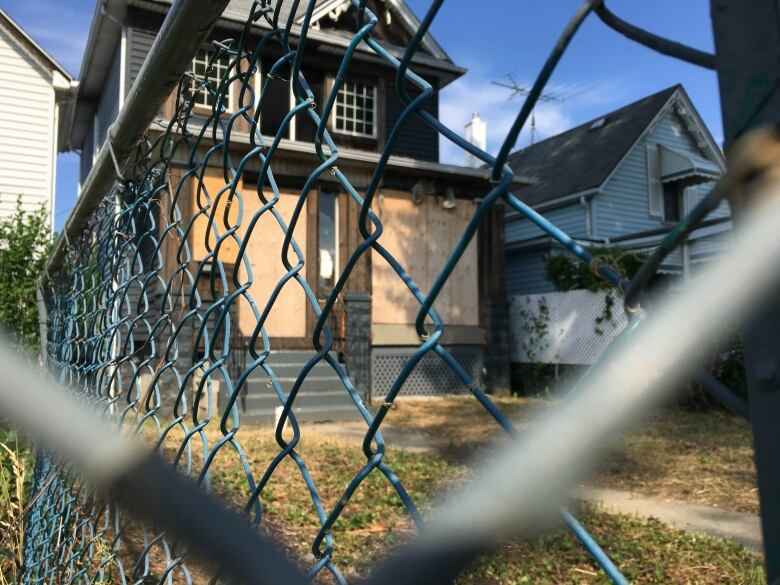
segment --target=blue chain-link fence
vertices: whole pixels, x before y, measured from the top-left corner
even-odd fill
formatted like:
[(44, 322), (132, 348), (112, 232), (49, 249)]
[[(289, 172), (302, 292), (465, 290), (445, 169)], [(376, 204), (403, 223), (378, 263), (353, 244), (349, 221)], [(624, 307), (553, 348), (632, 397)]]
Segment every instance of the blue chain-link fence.
[[(672, 233), (630, 286), (613, 269), (593, 260), (589, 252), (510, 192), (515, 177), (506, 160), (552, 72), (582, 21), (594, 10), (614, 27), (624, 26), (597, 0), (585, 2), (565, 29), (495, 157), (471, 145), (424, 107), (436, 89), (415, 71), (419, 48), (443, 1), (435, 0), (402, 51), (383, 45), (375, 32), (382, 25), (365, 0), (353, 0), (353, 35), (341, 38), (338, 72), (329, 88), (310, 81), (305, 65), (316, 2), (252, 2), (248, 18), (234, 39), (215, 42), (184, 75), (168, 108), (168, 123), (155, 122), (130, 163), (91, 211), (75, 237), (69, 235), (61, 265), (47, 274), (48, 368), (122, 427), (157, 444), (177, 468), (210, 491), (221, 490), (213, 461), (228, 454), (240, 464), (241, 476), (232, 493), (252, 522), (262, 527), (263, 510), (285, 494), (267, 497), (269, 482), (278, 474), (298, 473), (307, 491), (318, 528), (306, 556), (310, 577), (327, 573), (344, 583), (332, 529), (368, 476), (383, 476), (416, 525), (424, 520), (404, 486), (404, 476), (387, 463), (381, 429), (389, 409), (420, 361), (435, 353), (496, 422), (513, 437), (519, 435), (482, 386), (443, 343), (448, 318), (437, 310), (442, 294), (487, 214), (500, 202), (516, 209), (621, 290), (627, 290), (627, 306), (636, 314), (640, 290), (666, 255), (723, 195), (719, 192), (708, 198)], [(181, 547), (152, 525), (109, 505), (67, 469), (40, 456), (33, 485), (35, 500), (25, 538), (25, 583), (192, 582), (194, 571)], [(485, 163), (483, 187), (443, 263), (424, 287), (410, 276), (411, 269), (382, 243), (387, 226), (380, 219), (382, 182), (403, 129), (413, 123), (425, 126)], [(360, 278), (367, 258), (387, 269), (399, 291), (416, 304), (415, 331), (419, 342), (375, 410), (364, 404), (365, 392), (342, 359), (345, 333), (337, 316), (352, 278)], [(305, 457), (297, 450), (303, 434), (297, 416), (308, 412), (303, 389), (315, 379), (337, 377), (337, 391), (364, 426), (364, 464), (342, 488), (342, 495), (330, 508), (323, 503)], [(395, 70), (394, 87), (403, 106), (378, 155), (366, 161), (361, 187), (340, 166), (340, 134), (333, 132), (332, 119), (347, 119), (339, 94), (368, 101), (355, 84), (342, 93), (359, 49)], [(259, 380), (276, 410), (276, 453), (269, 465), (258, 468), (246, 436), (248, 388)], [(346, 261), (328, 270), (308, 270), (334, 260), (317, 259), (311, 210), (322, 184), (342, 195), (336, 243)], [(626, 580), (571, 513), (562, 510), (563, 520), (615, 583)], [(311, 147), (292, 170), (280, 154), (290, 126), (311, 127)], [(691, 60), (690, 49), (632, 30), (635, 40)], [(275, 333), (297, 319), (305, 325), (304, 344)], [(293, 101), (279, 105), (278, 83), (291, 83)], [(265, 117), (279, 117), (276, 136), (262, 133)], [(692, 60), (711, 67), (711, 57), (694, 51)], [(297, 294), (304, 304), (291, 306), (286, 299)]]

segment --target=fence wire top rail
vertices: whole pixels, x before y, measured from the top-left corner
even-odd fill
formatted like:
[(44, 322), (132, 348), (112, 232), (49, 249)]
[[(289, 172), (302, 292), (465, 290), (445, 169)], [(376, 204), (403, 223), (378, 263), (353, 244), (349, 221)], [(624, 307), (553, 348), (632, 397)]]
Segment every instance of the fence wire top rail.
[[(621, 290), (627, 285), (614, 268), (594, 262), (588, 251), (509, 192), (516, 177), (505, 162), (546, 83), (580, 24), (601, 2), (586, 1), (568, 24), (495, 157), (472, 145), (423, 108), (437, 89), (415, 70), (420, 48), (434, 42), (426, 35), (444, 0), (434, 1), (400, 55), (379, 38), (380, 21), (364, 0), (351, 0), (353, 33), (338, 50), (339, 66), (331, 87), (318, 100), (304, 65), (310, 36), (322, 38), (314, 29), (315, 0), (289, 2), (253, 1), (242, 29), (234, 38), (213, 42), (201, 70), (187, 70), (176, 88), (167, 124), (153, 127), (137, 145), (127, 166), (117, 159), (119, 181), (98, 196), (59, 246), (62, 261), (44, 279), (49, 322), (47, 364), (54, 375), (123, 428), (154, 442), (176, 468), (211, 493), (221, 490), (214, 462), (231, 456), (241, 469), (240, 494), (243, 511), (252, 523), (262, 527), (266, 507), (274, 505), (267, 488), (278, 474), (296, 473), (310, 499), (316, 530), (308, 546), (307, 568), (310, 579), (325, 572), (344, 584), (333, 528), (369, 475), (383, 476), (417, 527), (425, 521), (399, 475), (386, 460), (381, 425), (416, 366), (428, 355), (436, 355), (505, 431), (518, 434), (489, 398), (483, 386), (442, 342), (448, 316), (439, 311), (444, 290), (489, 210), (500, 202), (520, 211)], [(193, 569), (183, 547), (149, 524), (106, 503), (68, 470), (40, 456), (33, 484), (45, 494), (35, 501), (25, 542), (25, 583), (122, 581), (193, 582)], [(387, 227), (379, 214), (381, 182), (401, 132), (414, 119), (486, 164), (484, 188), (440, 268), (423, 287), (382, 240)], [(332, 317), (361, 261), (369, 255), (384, 267), (415, 305), (414, 328), (420, 344), (407, 359), (376, 411), (368, 410), (362, 393), (334, 350), (342, 336)], [(324, 503), (306, 458), (301, 454), (300, 397), (305, 383), (325, 368), (339, 379), (340, 390), (366, 428), (362, 448), (365, 460), (332, 504)], [(360, 188), (350, 176), (331, 125), (358, 49), (394, 71), (395, 89), (404, 108)], [(320, 295), (310, 272), (306, 228), (307, 209), (324, 180), (344, 194), (358, 238), (347, 245), (346, 262), (335, 270), (326, 295)], [(305, 310), (313, 316), (305, 362), (286, 389), (271, 352), (287, 348), (270, 332), (275, 319), (298, 319), (280, 300), (292, 290), (305, 300)], [(242, 431), (247, 386), (259, 378), (280, 409), (274, 435), (276, 451), (269, 465), (259, 468)], [(314, 156), (306, 159), (307, 171), (293, 197), (284, 183), (283, 139), (292, 125), (312, 127)], [(626, 580), (573, 516), (564, 510), (562, 518), (616, 584)], [(273, 95), (278, 81), (290, 84), (293, 98), (273, 135), (262, 134), (263, 119), (276, 105)], [(271, 251), (256, 244), (268, 236), (278, 245)]]

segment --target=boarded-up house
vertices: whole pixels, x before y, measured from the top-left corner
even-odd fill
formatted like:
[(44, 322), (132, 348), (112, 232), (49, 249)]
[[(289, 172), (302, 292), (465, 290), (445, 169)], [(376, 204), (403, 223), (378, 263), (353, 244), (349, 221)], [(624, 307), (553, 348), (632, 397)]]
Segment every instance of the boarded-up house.
[[(429, 288), (489, 187), (486, 170), (439, 164), (439, 134), (415, 117), (403, 129), (390, 157), (374, 207), (385, 228), (381, 241), (424, 291)], [(335, 335), (334, 347), (361, 391), (379, 396), (387, 392), (407, 357), (422, 343), (413, 326), (420, 305), (385, 260), (375, 253), (363, 256), (336, 302), (330, 326)], [(82, 82), (71, 137), (73, 145), (81, 148), (83, 181), (148, 53), (170, 3), (163, 1), (108, 0), (94, 18), (81, 74)], [(491, 367), (491, 372), (508, 372), (507, 349), (486, 351), (489, 339), (507, 339), (503, 273), (486, 255), (503, 260), (503, 209), (492, 210), (435, 305), (445, 322), (443, 342), (479, 381), (487, 353), (504, 366)], [(366, 189), (388, 136), (404, 107), (394, 88), (395, 69), (375, 59), (362, 43), (355, 52), (346, 82), (338, 94), (329, 129), (340, 147), (338, 167), (359, 191)], [(320, 303), (325, 302), (350, 254), (363, 239), (358, 230), (358, 208), (329, 173), (317, 180), (315, 196), (309, 196), (293, 234), (306, 259), (304, 276)], [(329, 0), (316, 7), (301, 66), (319, 108), (330, 93), (345, 44), (354, 32), (355, 9), (351, 2)], [(264, 324), (275, 352), (269, 359), (287, 387), (311, 353), (315, 316), (301, 286), (284, 286)], [(272, 170), (281, 196), (276, 208), (288, 222), (307, 178), (320, 162), (315, 153), (313, 123), (298, 116), (282, 131)], [(279, 261), (284, 234), (271, 214), (265, 214), (255, 226), (247, 251), (252, 267), (251, 295), (262, 308), (286, 270)], [(343, 401), (345, 411), (354, 412), (340, 384), (326, 365), (320, 365), (296, 402), (298, 415), (331, 419)], [(412, 65), (437, 89), (423, 107), (434, 116), (438, 114), (438, 91), (464, 73), (430, 35), (426, 35)], [(403, 1), (370, 0), (369, 5), (381, 24), (375, 32), (398, 55), (416, 30), (420, 22)], [(430, 355), (421, 363), (404, 388), (405, 393), (431, 394), (465, 390), (437, 355)], [(259, 123), (263, 136), (276, 136), (294, 101), (288, 75), (273, 76)], [(202, 178), (195, 177), (179, 201), (194, 217), (200, 193), (208, 192), (212, 198), (226, 187), (221, 167), (215, 163)], [(253, 5), (250, 0), (233, 0), (212, 34), (213, 40), (235, 37)], [(266, 383), (249, 384), (248, 415), (266, 416), (277, 398), (268, 395)], [(189, 236), (194, 267), (207, 255), (207, 217), (199, 216)], [(236, 308), (238, 346), (252, 334), (258, 322), (252, 306), (238, 302)], [(249, 124), (239, 118), (232, 129), (231, 141), (239, 158), (249, 150)], [(247, 195), (256, 192), (261, 162), (255, 158), (242, 173), (241, 191)], [(252, 86), (259, 87), (269, 79), (269, 68), (280, 56), (269, 48), (268, 60), (261, 63)], [(203, 91), (196, 96), (195, 115), (207, 116), (213, 109), (215, 96)], [(202, 77), (213, 54), (210, 44), (192, 62), (194, 78)], [(250, 219), (263, 204), (259, 197), (244, 196), (241, 214)], [(219, 257), (228, 266), (239, 251), (235, 242), (225, 241)], [(236, 89), (224, 95), (226, 116), (237, 107)], [(173, 96), (160, 111), (160, 123), (171, 117), (174, 105)], [(368, 353), (358, 360), (356, 336), (367, 340)], [(507, 388), (508, 377), (505, 373), (491, 384), (492, 389)], [(211, 73), (215, 78), (229, 63), (216, 59)], [(201, 271), (203, 298), (208, 298), (207, 271)], [(261, 18), (254, 31), (259, 39), (268, 29)], [(283, 5), (280, 21), (287, 21), (290, 3)], [(488, 311), (490, 302), (505, 309)], [(163, 127), (154, 123), (152, 133)]]

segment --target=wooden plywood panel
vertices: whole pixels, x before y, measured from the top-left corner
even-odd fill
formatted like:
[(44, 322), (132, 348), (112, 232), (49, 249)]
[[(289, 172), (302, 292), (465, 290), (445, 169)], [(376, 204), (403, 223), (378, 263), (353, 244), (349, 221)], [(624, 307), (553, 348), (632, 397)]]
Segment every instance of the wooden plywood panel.
[[(467, 247), (444, 288), (442, 292), (448, 303), (445, 319), (446, 323), (454, 325), (471, 325), (475, 326), (479, 324), (478, 258), (478, 250), (476, 234)], [(466, 228), (476, 209), (476, 204), (469, 201), (458, 201), (457, 207), (452, 210), (440, 210), (449, 216), (448, 226), (449, 254), (454, 249)]]
[[(205, 172), (201, 181), (198, 177), (192, 177), (192, 213), (197, 216), (191, 231), (190, 240), (194, 259), (199, 260), (208, 254), (210, 250), (215, 250), (217, 243), (231, 228), (237, 224), (240, 207), (236, 195), (230, 201), (228, 187), (224, 180), (221, 169), (209, 167)], [(231, 236), (221, 241), (219, 252), (219, 259), (225, 264), (234, 264), (238, 251), (238, 244)], [(208, 214), (199, 214), (200, 210), (207, 207)], [(209, 229), (209, 216), (214, 218), (212, 225)], [(238, 195), (243, 195), (239, 190)], [(249, 199), (253, 199), (251, 193)], [(246, 216), (246, 208), (243, 215)]]
[[(252, 282), (249, 291), (258, 310), (262, 313), (276, 285), (287, 272), (282, 262), (282, 247), (284, 239), (284, 232), (270, 211), (266, 211), (256, 224), (249, 238), (247, 253), (252, 269)], [(272, 337), (290, 337), (301, 338), (307, 336), (306, 321), (308, 302), (302, 289), (296, 281), (288, 280), (275, 302), (265, 324), (268, 335)], [(241, 233), (244, 238), (246, 225), (262, 205), (251, 187), (245, 191), (243, 217)], [(298, 192), (283, 192), (275, 207), (288, 224), (298, 199)], [(250, 336), (256, 325), (256, 319), (248, 303), (240, 303), (239, 308), (239, 324), (242, 334)], [(294, 231), (294, 238), (305, 254), (307, 244), (307, 222), (305, 205)], [(297, 264), (297, 258), (291, 246), (288, 253), (288, 261), (293, 266)], [(242, 282), (246, 282), (247, 274), (242, 270)], [(305, 267), (300, 272), (305, 275)]]
[[(413, 204), (409, 193), (384, 191), (380, 214), (385, 230), (380, 241), (407, 270), (424, 292), (429, 291), (475, 211), (475, 203), (459, 200), (456, 208), (451, 210), (442, 209), (439, 198), (426, 197), (421, 204)], [(446, 324), (475, 326), (479, 325), (478, 266), (476, 241), (471, 241), (452, 275), (438, 297), (435, 306)], [(397, 275), (379, 255), (375, 253), (372, 260), (373, 303), (372, 308), (373, 322), (379, 324), (408, 324), (414, 322), (419, 306)]]
[[(451, 251), (450, 238), (450, 224), (451, 214), (442, 209), (438, 204), (437, 197), (426, 197), (423, 204), (427, 209), (427, 225), (424, 231), (424, 238), (427, 245), (428, 274), (426, 276), (426, 292), (431, 290), (439, 273), (444, 265)], [(439, 294), (435, 302), (434, 307), (445, 322), (448, 322), (447, 316), (450, 308), (450, 287), (446, 286)]]
[[(384, 226), (384, 231), (379, 241), (402, 265), (422, 290), (428, 290), (428, 253), (426, 240), (427, 218), (427, 207), (423, 204), (418, 205), (413, 203), (408, 193), (384, 190), (380, 202), (379, 216)], [(418, 311), (419, 305), (403, 282), (383, 258), (377, 252), (372, 252), (372, 321), (376, 323), (412, 323)]]

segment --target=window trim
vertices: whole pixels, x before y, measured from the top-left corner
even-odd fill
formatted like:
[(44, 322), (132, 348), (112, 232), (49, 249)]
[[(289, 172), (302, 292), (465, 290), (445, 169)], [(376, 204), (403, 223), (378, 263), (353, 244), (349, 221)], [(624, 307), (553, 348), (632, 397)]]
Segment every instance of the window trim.
[[(256, 113), (260, 103), (260, 94), (263, 88), (264, 80), (259, 62), (254, 76), (255, 84), (255, 98), (253, 106), (253, 117)], [(296, 120), (297, 116), (293, 116), (288, 125), (288, 137), (282, 136), (282, 140), (296, 141)], [(291, 81), (288, 85), (289, 107), (288, 113), (296, 106), (293, 89)], [(270, 135), (262, 134), (262, 113), (258, 119), (258, 131), (266, 138), (273, 140), (274, 135)], [(232, 92), (232, 83), (231, 90)]]
[(347, 83), (360, 84), (372, 88), (374, 105), (372, 115), (372, 124), (373, 134), (368, 134), (355, 131), (342, 130), (337, 128), (337, 121), (338, 93), (334, 104), (333, 113), (331, 117), (331, 130), (337, 134), (371, 140), (378, 140), (378, 114), (379, 104), (378, 95), (379, 93), (377, 84), (371, 81), (348, 79), (342, 85), (342, 90)]
[(333, 270), (333, 286), (334, 288), (340, 276), (340, 231), (339, 227), (340, 221), (340, 193), (338, 189), (322, 188), (318, 190), (317, 211), (317, 230), (316, 228), (317, 239), (316, 243), (318, 252), (317, 255), (317, 297), (328, 296), (332, 294), (333, 288), (328, 291), (324, 291), (321, 283), (320, 268), (320, 229), (321, 207), (321, 200), (323, 195), (329, 195), (334, 197), (334, 245)]
[[(230, 83), (228, 90), (227, 101), (227, 106), (225, 110), (222, 114), (231, 114), (235, 112), (234, 99), (235, 83)], [(205, 113), (212, 114), (215, 110), (214, 105), (211, 106), (198, 103), (193, 101), (193, 112), (198, 113)], [(209, 47), (207, 47), (200, 49), (207, 53), (207, 58), (210, 58), (210, 54), (213, 54), (215, 51)], [(228, 74), (230, 71), (231, 62), (228, 55), (224, 57), (228, 60), (227, 64)], [(194, 75), (194, 63), (198, 56), (196, 54), (191, 63), (191, 67)], [(192, 90), (192, 86), (190, 84), (190, 90)], [(194, 98), (194, 93), (192, 97)]]

